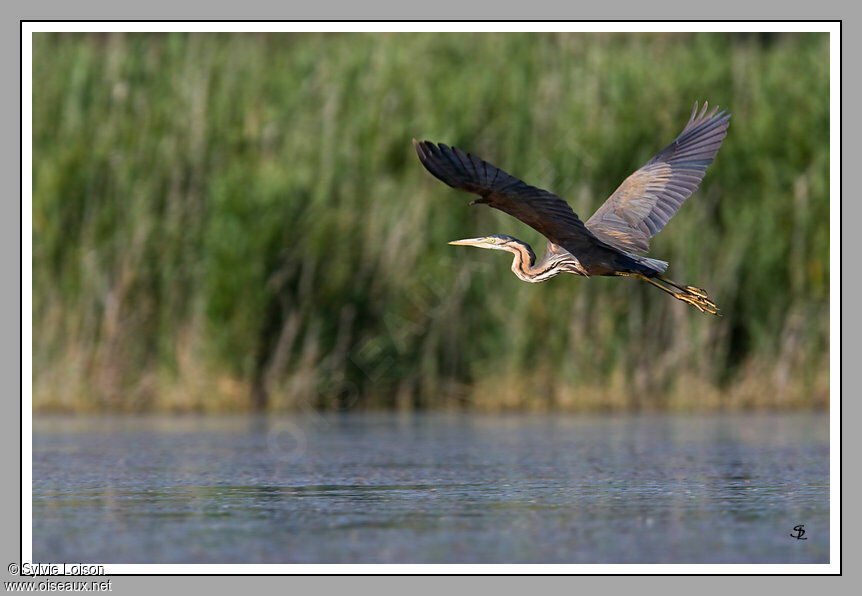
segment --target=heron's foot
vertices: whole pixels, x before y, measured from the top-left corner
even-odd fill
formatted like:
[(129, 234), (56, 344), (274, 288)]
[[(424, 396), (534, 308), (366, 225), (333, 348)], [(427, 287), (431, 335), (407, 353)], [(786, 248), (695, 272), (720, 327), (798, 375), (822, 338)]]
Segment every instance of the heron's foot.
[(690, 286), (685, 286), (685, 291), (675, 292), (674, 295), (677, 299), (693, 306), (700, 311), (719, 316), (717, 305), (709, 299), (705, 291), (698, 288), (694, 288)]
[[(641, 274), (629, 274), (653, 285), (677, 299), (690, 305), (696, 308), (701, 312), (719, 316), (717, 305), (710, 300), (705, 290), (693, 286), (683, 285), (660, 275), (654, 279)], [(619, 275), (627, 275), (627, 273), (616, 273)], [(664, 283), (659, 283), (659, 280)]]
[(682, 288), (689, 293), (694, 294), (698, 296), (707, 300), (708, 302), (708, 296), (705, 290), (692, 286), (687, 285)]

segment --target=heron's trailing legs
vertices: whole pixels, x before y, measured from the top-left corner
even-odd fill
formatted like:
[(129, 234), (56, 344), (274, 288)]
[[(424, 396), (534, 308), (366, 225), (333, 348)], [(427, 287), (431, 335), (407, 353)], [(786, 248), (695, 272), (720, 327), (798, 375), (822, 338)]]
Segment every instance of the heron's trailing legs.
[(634, 273), (625, 273), (621, 275), (627, 275), (641, 279), (657, 287), (677, 299), (693, 306), (702, 312), (706, 312), (718, 316), (718, 308), (716, 304), (710, 300), (706, 292), (702, 289), (686, 285), (681, 285), (661, 275), (656, 276), (657, 279), (677, 289), (676, 290), (659, 283), (654, 279), (642, 274)]

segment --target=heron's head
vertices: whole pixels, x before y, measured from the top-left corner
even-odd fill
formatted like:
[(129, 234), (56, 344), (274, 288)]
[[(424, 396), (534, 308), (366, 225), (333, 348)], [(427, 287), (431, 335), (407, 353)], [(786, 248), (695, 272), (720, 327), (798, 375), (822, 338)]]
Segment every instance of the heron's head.
[(521, 244), (517, 239), (507, 235), (493, 235), (490, 236), (452, 241), (448, 244), (455, 245), (461, 245), (472, 246), (489, 249), (500, 250), (507, 250), (511, 251), (511, 246), (515, 243)]

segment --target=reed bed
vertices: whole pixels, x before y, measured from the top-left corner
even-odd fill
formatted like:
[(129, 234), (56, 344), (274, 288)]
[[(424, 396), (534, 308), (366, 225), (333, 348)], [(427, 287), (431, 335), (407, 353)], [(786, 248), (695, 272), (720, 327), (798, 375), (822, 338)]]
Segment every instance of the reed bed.
[[(828, 36), (824, 34), (34, 34), (33, 64), (33, 404), (35, 410), (90, 411), (401, 408), (680, 410), (825, 407), (828, 393), (828, 123)], [(502, 213), (465, 206), (470, 198), (433, 179), (421, 166), (410, 143), (412, 136), (461, 146), (531, 183), (560, 194), (585, 220), (625, 177), (677, 135), (696, 100), (706, 99), (733, 112), (729, 136), (700, 188), (652, 244), (651, 255), (671, 262), (670, 278), (708, 289), (724, 316), (708, 317), (635, 280), (559, 277), (540, 285), (523, 284), (510, 273), (508, 255), (446, 245), (452, 239), (507, 232), (543, 250), (540, 234)]]

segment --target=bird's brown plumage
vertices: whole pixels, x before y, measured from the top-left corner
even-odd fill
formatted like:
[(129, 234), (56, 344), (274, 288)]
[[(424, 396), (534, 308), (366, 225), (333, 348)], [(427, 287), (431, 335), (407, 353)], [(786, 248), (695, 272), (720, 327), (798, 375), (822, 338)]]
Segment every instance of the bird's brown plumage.
[[(560, 247), (570, 253), (572, 265), (564, 270), (587, 275), (627, 275), (641, 278), (705, 312), (716, 313), (717, 308), (699, 288), (681, 285), (661, 276), (667, 266), (666, 262), (634, 254), (648, 251), (650, 238), (663, 228), (687, 198), (698, 188), (707, 167), (714, 159), (727, 133), (730, 115), (715, 108), (709, 112), (706, 101), (701, 110), (696, 102), (687, 125), (674, 141), (628, 177), (585, 224), (563, 199), (545, 190), (531, 186), (487, 162), (456, 147), (412, 140), (417, 154), (427, 170), (448, 185), (480, 195), (473, 203), (485, 204), (515, 217), (543, 234), (550, 241), (546, 256), (554, 257)], [(557, 268), (551, 276), (546, 267), (538, 267), (521, 276), (529, 281), (545, 280), (563, 269)], [(501, 248), (485, 239), (470, 239), (473, 246)], [(566, 259), (543, 259), (544, 265), (553, 265)], [(509, 250), (523, 256), (531, 251)], [(669, 285), (658, 284), (656, 278)], [(514, 238), (513, 243), (524, 244)]]
[(421, 161), (428, 171), (450, 186), (480, 195), (473, 203), (486, 204), (517, 218), (541, 233), (552, 242), (562, 247), (579, 258), (596, 253), (594, 261), (599, 262), (599, 252), (604, 259), (615, 260), (618, 252), (594, 236), (563, 199), (547, 191), (532, 186), (475, 156), (444, 144), (436, 145), (428, 141), (419, 142), (413, 139), (414, 146)]
[(714, 159), (727, 133), (730, 115), (715, 108), (707, 114), (708, 105), (706, 101), (700, 113), (696, 102), (688, 124), (676, 139), (642, 167), (628, 177), (585, 224), (594, 235), (609, 244), (626, 251), (645, 252), (649, 250), (649, 239), (664, 227), (686, 199), (698, 188), (707, 167)]

